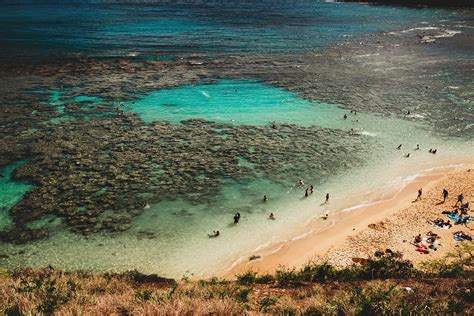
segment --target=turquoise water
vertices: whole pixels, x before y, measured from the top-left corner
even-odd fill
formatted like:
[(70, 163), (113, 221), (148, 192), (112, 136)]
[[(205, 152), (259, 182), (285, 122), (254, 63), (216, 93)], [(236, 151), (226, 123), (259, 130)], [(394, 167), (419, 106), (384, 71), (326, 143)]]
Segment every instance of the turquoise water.
[(186, 85), (175, 88), (159, 90), (136, 100), (134, 104), (128, 102), (128, 110), (138, 113), (143, 120), (148, 123), (158, 120), (165, 121), (176, 124), (183, 120), (194, 118), (200, 118), (210, 121), (232, 124), (257, 125), (265, 125), (271, 122), (288, 123), (298, 124), (303, 126), (316, 125), (327, 127), (336, 125), (339, 120), (334, 121), (334, 118), (341, 118), (347, 111), (336, 106), (318, 102), (312, 102), (302, 99), (295, 93), (255, 81), (247, 80), (221, 80), (214, 84)]
[(14, 170), (26, 162), (24, 161), (18, 161), (7, 166), (1, 169), (0, 168), (0, 172), (5, 176), (0, 177), (0, 230), (7, 228), (12, 224), (11, 218), (9, 217), (8, 210), (18, 202), (22, 199), (25, 193), (32, 188), (32, 185), (20, 182), (15, 181), (11, 179), (11, 175)]

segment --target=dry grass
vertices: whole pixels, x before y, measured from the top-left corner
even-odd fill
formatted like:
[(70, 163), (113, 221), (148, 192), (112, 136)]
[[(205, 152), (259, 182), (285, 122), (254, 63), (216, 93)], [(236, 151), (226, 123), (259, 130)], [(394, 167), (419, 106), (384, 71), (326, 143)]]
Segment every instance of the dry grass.
[(47, 268), (39, 270), (25, 270), (15, 273), (3, 272), (0, 276), (0, 314), (15, 315), (51, 314), (66, 315), (193, 315), (213, 314), (217, 315), (264, 314), (307, 315), (340, 314), (359, 315), (407, 313), (444, 314), (457, 313), (474, 314), (473, 278), (421, 278), (377, 280), (357, 280), (352, 282), (332, 280), (323, 283), (300, 281), (297, 286), (293, 284), (282, 286), (277, 279), (269, 280), (267, 285), (253, 282), (227, 281), (214, 279), (196, 282), (185, 280), (177, 282), (132, 273), (119, 275), (95, 274), (87, 274), (79, 272), (67, 273)]

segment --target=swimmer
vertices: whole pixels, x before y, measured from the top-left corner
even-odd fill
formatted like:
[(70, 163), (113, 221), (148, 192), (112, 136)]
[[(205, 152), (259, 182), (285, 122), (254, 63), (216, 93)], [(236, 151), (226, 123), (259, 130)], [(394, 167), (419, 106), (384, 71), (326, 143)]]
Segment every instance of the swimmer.
[(220, 235), (219, 230), (216, 230), (215, 232), (214, 230), (212, 234), (208, 234), (209, 239), (210, 238), (214, 238), (219, 236)]
[(406, 115), (410, 115), (411, 113), (409, 109), (406, 113)]
[(326, 211), (325, 215), (321, 216), (322, 219), (326, 220), (328, 218), (329, 214), (329, 213), (330, 212)]
[(265, 194), (263, 197), (263, 202), (267, 202), (268, 200), (268, 198)]
[(299, 187), (303, 187), (304, 185), (304, 181), (301, 179), (299, 179), (297, 186)]
[(401, 149), (402, 145), (401, 143), (396, 149), (399, 150)]
[(276, 219), (273, 213), (270, 213), (269, 218), (271, 220), (276, 220)]
[(420, 150), (419, 144), (416, 145), (418, 146), (414, 149), (416, 150)]
[(343, 118), (344, 120), (347, 119), (347, 114), (344, 114)]

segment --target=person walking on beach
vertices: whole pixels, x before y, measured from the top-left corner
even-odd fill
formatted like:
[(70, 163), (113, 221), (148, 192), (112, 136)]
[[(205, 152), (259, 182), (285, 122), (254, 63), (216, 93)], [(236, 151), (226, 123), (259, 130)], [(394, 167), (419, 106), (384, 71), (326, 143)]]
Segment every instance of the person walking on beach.
[(447, 199), (449, 194), (447, 190), (445, 189), (443, 189), (442, 195), (443, 199), (443, 203), (445, 203), (446, 199)]
[(329, 193), (327, 193), (326, 196), (324, 204), (327, 204), (329, 201)]
[(418, 193), (417, 197), (415, 201), (416, 202), (420, 200), (421, 200), (422, 194), (422, 189), (421, 187), (418, 191)]
[(453, 206), (457, 206), (459, 202), (460, 204), (461, 202), (461, 206), (464, 199), (464, 197), (462, 193), (458, 195), (456, 204)]

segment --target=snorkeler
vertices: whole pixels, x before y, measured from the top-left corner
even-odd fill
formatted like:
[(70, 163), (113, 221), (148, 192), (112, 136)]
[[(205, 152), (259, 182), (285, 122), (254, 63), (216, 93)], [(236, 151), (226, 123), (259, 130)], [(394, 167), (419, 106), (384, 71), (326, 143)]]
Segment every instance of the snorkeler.
[(210, 238), (214, 238), (219, 236), (220, 235), (219, 230), (216, 230), (215, 232), (214, 230), (212, 234), (208, 234), (209, 239)]

